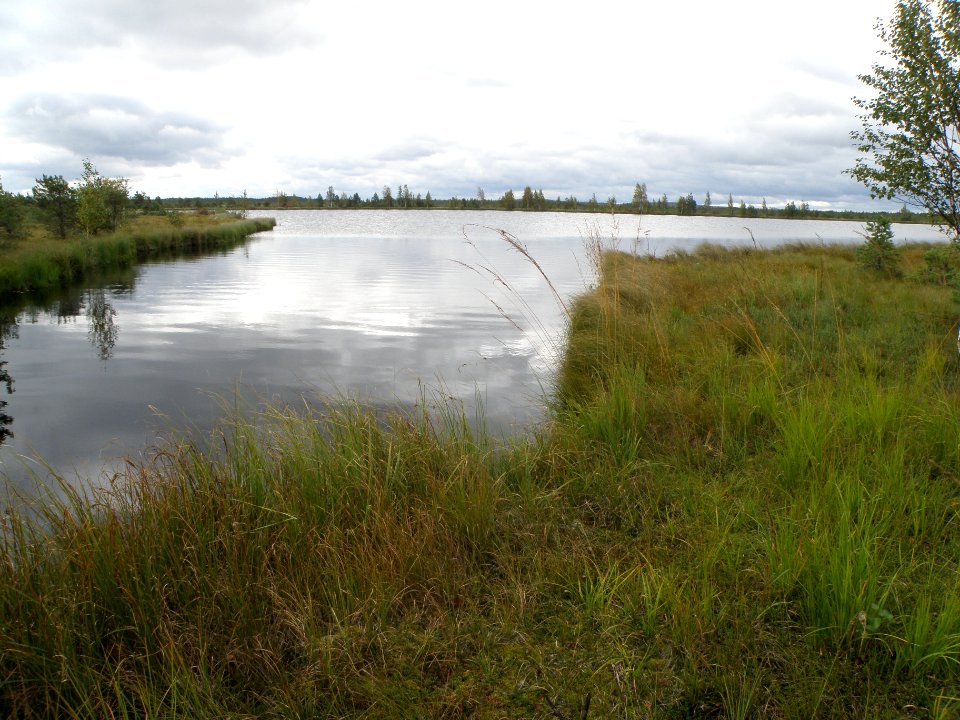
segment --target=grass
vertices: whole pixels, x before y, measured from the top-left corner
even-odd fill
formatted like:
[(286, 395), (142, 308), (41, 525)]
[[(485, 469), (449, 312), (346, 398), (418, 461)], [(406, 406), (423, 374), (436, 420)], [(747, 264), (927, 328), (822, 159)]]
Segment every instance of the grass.
[(132, 266), (149, 258), (173, 253), (209, 251), (234, 246), (253, 233), (271, 229), (276, 223), (271, 217), (240, 220), (232, 217), (191, 215), (188, 221), (176, 226), (162, 218), (147, 216), (137, 217), (126, 227), (117, 232), (88, 238), (77, 236), (62, 240), (42, 231), (39, 227), (32, 227), (28, 237), (0, 248), (0, 297), (10, 297), (16, 294), (43, 292), (69, 286), (91, 276)]
[(960, 676), (960, 379), (955, 342), (957, 309), (949, 288), (919, 282), (924, 247), (905, 248), (903, 278), (876, 277), (858, 268), (852, 248), (792, 246), (772, 251), (703, 249), (658, 260), (606, 252), (597, 289), (575, 300), (551, 420), (528, 436), (500, 444), (472, 432), (456, 411), (384, 417), (348, 404), (317, 411), (276, 408), (227, 420), (210, 438), (172, 437), (150, 463), (131, 467), (103, 493), (72, 492), (37, 507), (39, 520), (10, 509), (4, 518), (0, 587), (0, 711), (10, 717), (352, 717), (947, 718), (957, 714)]

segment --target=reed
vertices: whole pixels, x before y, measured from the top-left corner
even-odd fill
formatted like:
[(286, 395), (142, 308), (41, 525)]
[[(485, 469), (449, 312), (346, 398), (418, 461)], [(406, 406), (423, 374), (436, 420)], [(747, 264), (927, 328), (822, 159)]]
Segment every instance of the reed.
[(7, 509), (0, 548), (0, 712), (12, 717), (784, 717), (901, 717), (948, 717), (956, 711), (960, 664), (960, 402), (960, 377), (954, 341), (957, 309), (949, 288), (922, 282), (923, 248), (904, 248), (902, 278), (864, 273), (848, 248), (794, 246), (773, 251), (704, 249), (658, 260), (608, 251), (597, 288), (573, 301), (566, 349), (549, 422), (505, 443), (474, 432), (455, 406), (384, 416), (345, 401), (314, 409), (266, 408), (229, 415), (209, 437), (177, 435), (100, 491), (61, 488), (29, 512)]

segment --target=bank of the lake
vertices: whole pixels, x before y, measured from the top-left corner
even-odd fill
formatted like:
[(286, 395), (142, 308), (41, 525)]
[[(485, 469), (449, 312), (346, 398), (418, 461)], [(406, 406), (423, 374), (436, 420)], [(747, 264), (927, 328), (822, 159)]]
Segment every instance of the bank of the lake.
[(456, 411), (382, 417), (355, 406), (306, 415), (285, 408), (228, 420), (210, 439), (180, 438), (118, 480), (107, 495), (47, 506), (39, 523), (14, 512), (5, 517), (0, 573), (0, 710), (12, 717), (671, 717), (952, 717), (960, 669), (960, 385), (955, 342), (957, 306), (950, 287), (928, 283), (921, 245), (903, 248), (903, 277), (877, 277), (857, 265), (853, 248), (786, 246), (771, 250), (709, 248), (653, 259), (618, 253), (602, 254), (598, 287), (576, 300), (551, 419), (529, 435), (502, 444), (475, 434)]
[(90, 277), (130, 266), (159, 255), (205, 252), (234, 246), (254, 233), (271, 229), (275, 224), (273, 218), (238, 219), (234, 217), (185, 216), (180, 224), (143, 222), (154, 218), (139, 218), (117, 232), (89, 237), (76, 236), (64, 240), (47, 237), (22, 240), (8, 247), (0, 248), (0, 298), (21, 294), (68, 287)]

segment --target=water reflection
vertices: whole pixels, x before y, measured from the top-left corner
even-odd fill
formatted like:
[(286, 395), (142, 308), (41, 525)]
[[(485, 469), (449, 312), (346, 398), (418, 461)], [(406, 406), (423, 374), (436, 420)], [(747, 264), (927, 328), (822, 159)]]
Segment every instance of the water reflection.
[[(3, 398), (0, 402), (0, 444), (4, 443), (7, 439), (13, 437), (13, 432), (10, 427), (13, 422), (13, 417), (5, 411), (9, 401)], [(14, 319), (0, 320), (0, 357), (2, 357), (7, 338), (16, 335), (17, 326)], [(0, 360), (0, 382), (4, 387), (8, 396), (14, 392), (13, 380), (7, 368), (7, 360)]]
[[(465, 242), (462, 219), (447, 215), (445, 230), (406, 237), (332, 237), (311, 221), (301, 228), (291, 222), (226, 255), (148, 265), (137, 275), (62, 294), (20, 309), (21, 337), (3, 352), (17, 378), (17, 399), (6, 409), (17, 421), (17, 436), (0, 451), (0, 472), (21, 488), (33, 486), (32, 472), (45, 477), (49, 466), (68, 478), (79, 476), (94, 482), (119, 459), (156, 445), (169, 428), (193, 427), (205, 434), (238, 393), (257, 402), (297, 405), (346, 397), (376, 407), (412, 407), (437, 389), (462, 400), (468, 418), (482, 413), (489, 427), (504, 433), (542, 417), (545, 361), (557, 336), (556, 307), (535, 269), (508, 249), (496, 233), (470, 232), (487, 260), (502, 271), (525, 304), (519, 308), (497, 294), (503, 287), (455, 262), (478, 263), (477, 248)], [(535, 238), (537, 256), (566, 293), (584, 287), (574, 254), (582, 248), (581, 238)], [(505, 322), (484, 294), (495, 298), (521, 327)], [(536, 315), (543, 327), (526, 322), (525, 315)], [(324, 218), (319, 214), (291, 220)]]
[(99, 358), (104, 361), (112, 357), (119, 333), (119, 328), (115, 321), (116, 311), (112, 305), (107, 299), (105, 291), (100, 289), (86, 291), (86, 314), (89, 324), (88, 337), (92, 345), (97, 349)]
[[(86, 319), (88, 340), (97, 358), (105, 362), (113, 356), (119, 333), (119, 327), (115, 320), (117, 314), (111, 298), (132, 295), (137, 275), (135, 269), (128, 268), (98, 276), (90, 280), (94, 287), (75, 287), (28, 294), (6, 302), (0, 310), (0, 385), (8, 396), (14, 394), (14, 382), (6, 355), (11, 341), (18, 341), (22, 325), (36, 325), (48, 318), (55, 321), (57, 326), (75, 326), (81, 317)], [(0, 398), (0, 445), (14, 438), (12, 427), (15, 418), (8, 409), (10, 402)], [(30, 368), (25, 366), (22, 371), (29, 372)]]

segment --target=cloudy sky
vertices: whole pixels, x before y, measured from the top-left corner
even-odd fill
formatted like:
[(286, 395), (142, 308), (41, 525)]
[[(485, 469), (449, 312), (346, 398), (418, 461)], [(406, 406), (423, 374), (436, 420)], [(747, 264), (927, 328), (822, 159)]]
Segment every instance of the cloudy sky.
[(844, 171), (856, 158), (848, 134), (859, 127), (851, 97), (865, 93), (857, 77), (879, 59), (875, 21), (891, 16), (894, 0), (811, 0), (800, 4), (778, 0), (688, 0), (683, 3), (631, 0), (487, 2), (483, 3), (290, 0), (3, 0), (0, 4), (0, 177), (6, 190), (27, 192), (42, 173), (77, 177), (86, 156), (106, 175), (128, 177), (133, 189), (155, 196), (318, 194), (329, 187), (366, 197), (386, 185), (407, 184), (413, 193), (430, 191), (435, 197), (474, 196), (481, 186), (489, 198), (529, 184), (547, 195), (629, 199), (634, 183), (645, 181), (652, 195), (711, 192), (715, 203), (728, 196), (774, 205), (793, 200), (834, 207), (879, 207)]

